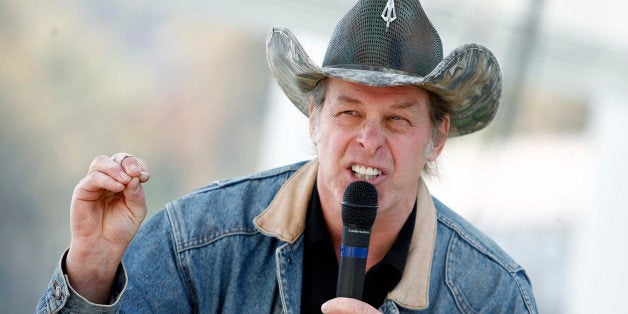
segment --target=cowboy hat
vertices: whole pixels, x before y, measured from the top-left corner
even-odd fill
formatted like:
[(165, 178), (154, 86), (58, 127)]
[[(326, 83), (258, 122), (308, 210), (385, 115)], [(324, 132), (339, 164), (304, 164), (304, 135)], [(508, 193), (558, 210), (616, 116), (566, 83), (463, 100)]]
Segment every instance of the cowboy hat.
[(417, 0), (360, 0), (339, 22), (332, 35), (322, 66), (316, 65), (307, 54), (292, 32), (285, 27), (277, 26), (272, 29), (267, 38), (267, 59), (273, 73), (283, 91), (296, 107), (307, 116), (309, 105), (308, 95), (322, 78), (330, 77), (372, 86), (414, 85), (428, 90), (441, 97), (451, 109), (450, 137), (471, 133), (484, 128), (495, 116), (501, 96), (501, 73), (497, 60), (487, 48), (477, 44), (467, 44), (457, 48), (443, 58), (441, 39)]

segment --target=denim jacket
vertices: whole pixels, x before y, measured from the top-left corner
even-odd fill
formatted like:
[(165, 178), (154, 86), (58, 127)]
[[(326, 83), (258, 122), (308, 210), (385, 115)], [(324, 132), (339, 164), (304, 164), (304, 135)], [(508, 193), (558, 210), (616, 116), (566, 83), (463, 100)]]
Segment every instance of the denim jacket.
[[(39, 301), (37, 312), (63, 312), (67, 311), (152, 313), (157, 312), (296, 313), (300, 311), (304, 227), (307, 207), (316, 178), (318, 163), (314, 160), (267, 171), (242, 178), (217, 182), (166, 205), (164, 209), (146, 222), (131, 243), (118, 270), (112, 292), (110, 306), (92, 304), (74, 291), (62, 269), (63, 257), (48, 287)], [(401, 280), (379, 309), (386, 313), (537, 313), (536, 305), (529, 280), (524, 270), (518, 265), (492, 241), (451, 210), (430, 195), (423, 183), (419, 182), (416, 223), (405, 269)]]

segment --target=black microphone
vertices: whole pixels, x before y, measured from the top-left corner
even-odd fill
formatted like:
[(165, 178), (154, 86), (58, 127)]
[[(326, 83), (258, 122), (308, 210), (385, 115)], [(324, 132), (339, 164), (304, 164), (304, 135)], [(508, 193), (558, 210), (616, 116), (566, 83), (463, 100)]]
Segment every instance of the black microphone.
[(336, 296), (339, 297), (348, 297), (361, 300), (362, 299), (367, 257), (371, 231), (372, 226), (375, 220), (378, 206), (378, 197), (376, 188), (370, 183), (363, 181), (356, 181), (349, 184), (345, 190), (342, 205), (342, 219), (343, 223), (342, 240), (340, 250), (340, 258)]

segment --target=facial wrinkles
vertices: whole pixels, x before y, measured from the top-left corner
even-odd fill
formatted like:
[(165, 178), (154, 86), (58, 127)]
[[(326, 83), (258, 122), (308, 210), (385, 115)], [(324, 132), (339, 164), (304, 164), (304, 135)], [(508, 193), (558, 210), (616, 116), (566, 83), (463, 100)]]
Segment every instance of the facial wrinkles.
[[(405, 131), (412, 132), (414, 127), (418, 125), (420, 121), (425, 120), (426, 114), (420, 108), (419, 101), (414, 93), (409, 93), (407, 89), (396, 90), (382, 90), (378, 88), (365, 86), (361, 86), (352, 90), (339, 92), (338, 95), (329, 95), (328, 101), (323, 109), (328, 109), (329, 114), (332, 119), (342, 122), (341, 125), (348, 125), (350, 121), (352, 126), (361, 128), (367, 127), (369, 131), (379, 131), (375, 125), (386, 131)], [(342, 114), (349, 111), (352, 119)], [(362, 125), (365, 123), (369, 125)]]
[(379, 112), (375, 113), (376, 117), (372, 117), (372, 113), (358, 113), (363, 116), (358, 118), (359, 122), (355, 129), (356, 133), (354, 142), (358, 145), (352, 145), (349, 155), (353, 162), (350, 166), (354, 177), (361, 180), (371, 180), (383, 174), (385, 169), (388, 171), (392, 171), (394, 163), (391, 149), (387, 149), (389, 140), (386, 134), (386, 128), (384, 119)]
[[(380, 194), (380, 209), (384, 212), (394, 213), (403, 210), (414, 202), (416, 184), (424, 163), (433, 150), (431, 142), (432, 127), (429, 117), (428, 100), (426, 94), (416, 93), (410, 88), (374, 88), (330, 80), (323, 106), (310, 115), (313, 120), (312, 135), (318, 147), (320, 165), (319, 172), (319, 192), (324, 203), (338, 210), (337, 206), (348, 183), (354, 180), (366, 180), (374, 183)], [(366, 120), (370, 121), (371, 133), (379, 132), (383, 139), (383, 146), (372, 154), (366, 152), (357, 142), (358, 132), (364, 132)], [(345, 111), (355, 111), (357, 119), (342, 121), (336, 115)], [(391, 127), (402, 125), (406, 118), (410, 122), (402, 133)]]

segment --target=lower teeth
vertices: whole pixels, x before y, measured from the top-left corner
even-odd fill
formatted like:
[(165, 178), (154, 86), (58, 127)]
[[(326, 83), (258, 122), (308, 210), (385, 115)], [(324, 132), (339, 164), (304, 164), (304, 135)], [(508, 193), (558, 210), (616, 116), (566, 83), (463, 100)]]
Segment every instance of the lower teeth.
[(368, 180), (372, 179), (376, 177), (376, 175), (370, 175), (362, 174), (355, 172), (354, 171), (355, 176), (360, 179), (364, 180)]

